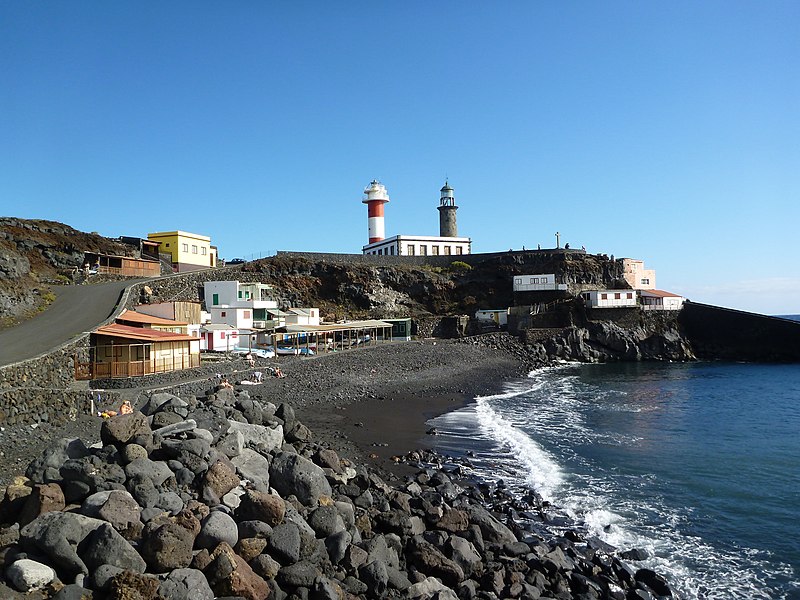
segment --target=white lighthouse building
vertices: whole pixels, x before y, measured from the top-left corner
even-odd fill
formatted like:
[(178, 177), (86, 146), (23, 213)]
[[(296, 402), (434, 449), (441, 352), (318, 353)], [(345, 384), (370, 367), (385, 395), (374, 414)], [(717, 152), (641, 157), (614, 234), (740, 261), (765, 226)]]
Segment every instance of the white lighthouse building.
[(362, 202), (368, 205), (368, 220), (369, 244), (382, 241), (385, 237), (384, 208), (384, 204), (389, 202), (389, 197), (387, 192), (385, 186), (374, 179), (364, 191), (364, 198)]
[(377, 255), (422, 256), (453, 255), (471, 254), (471, 239), (467, 237), (458, 237), (456, 217), (457, 208), (453, 188), (446, 182), (440, 191), (439, 216), (440, 236), (397, 235), (385, 239), (385, 229), (383, 205), (390, 200), (385, 187), (374, 179), (365, 190), (363, 202), (368, 205), (369, 243), (361, 248), (364, 254)]

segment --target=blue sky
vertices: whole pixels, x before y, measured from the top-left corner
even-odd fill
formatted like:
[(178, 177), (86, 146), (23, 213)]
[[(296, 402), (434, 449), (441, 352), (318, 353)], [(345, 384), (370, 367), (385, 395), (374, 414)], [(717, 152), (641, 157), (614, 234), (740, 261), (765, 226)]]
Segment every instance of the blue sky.
[(359, 252), (367, 237), (367, 217), (361, 191), (375, 177), (387, 185), (386, 234), (438, 235), (438, 191), (448, 176), (459, 206), (459, 234), (472, 237), (475, 252), (554, 246), (556, 230), (573, 247), (642, 259), (657, 272), (657, 285), (695, 300), (770, 314), (800, 313), (800, 266), (797, 247), (800, 207), (800, 2), (428, 3), (13, 2), (0, 0), (0, 215), (49, 219), (112, 237), (178, 229), (210, 235), (224, 258), (245, 257), (285, 250)]

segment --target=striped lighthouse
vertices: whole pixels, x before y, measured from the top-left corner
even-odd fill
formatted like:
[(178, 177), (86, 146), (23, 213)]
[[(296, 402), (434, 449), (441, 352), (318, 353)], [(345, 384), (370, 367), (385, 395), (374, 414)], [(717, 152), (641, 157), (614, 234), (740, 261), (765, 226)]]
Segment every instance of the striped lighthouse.
[(368, 216), (369, 244), (383, 240), (385, 237), (384, 212), (384, 204), (389, 202), (389, 197), (387, 192), (385, 186), (374, 179), (364, 191), (365, 198), (361, 201), (368, 205)]

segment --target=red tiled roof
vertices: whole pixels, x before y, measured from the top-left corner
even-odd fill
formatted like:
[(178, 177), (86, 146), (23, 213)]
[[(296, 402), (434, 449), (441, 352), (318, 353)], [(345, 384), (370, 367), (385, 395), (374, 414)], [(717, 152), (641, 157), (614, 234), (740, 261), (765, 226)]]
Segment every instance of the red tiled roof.
[(135, 340), (154, 341), (191, 341), (200, 339), (190, 335), (163, 331), (114, 323), (108, 325), (102, 326), (95, 330), (95, 334), (118, 337)]
[(125, 309), (116, 320), (144, 324), (170, 326), (186, 326), (187, 323), (145, 314)]
[(680, 295), (665, 291), (661, 290), (657, 290), (653, 289), (654, 290), (641, 290), (641, 293), (647, 295), (658, 297), (681, 297)]

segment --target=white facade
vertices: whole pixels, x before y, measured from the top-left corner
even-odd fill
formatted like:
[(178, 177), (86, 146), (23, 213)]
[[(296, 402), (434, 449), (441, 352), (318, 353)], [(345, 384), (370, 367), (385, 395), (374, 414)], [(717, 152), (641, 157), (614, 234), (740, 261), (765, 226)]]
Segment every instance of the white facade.
[(655, 270), (651, 269), (645, 269), (644, 261), (636, 259), (626, 258), (622, 258), (623, 272), (623, 276), (626, 281), (633, 289), (646, 290), (654, 290), (656, 286), (656, 279)]
[(642, 290), (640, 294), (642, 310), (680, 310), (685, 302), (685, 298), (679, 295), (661, 290)]
[(633, 290), (593, 290), (582, 292), (582, 296), (590, 308), (616, 308), (637, 307), (637, 293)]
[(532, 275), (514, 275), (513, 288), (514, 292), (533, 291), (542, 291), (567, 290), (567, 285), (555, 283), (555, 274), (536, 274)]
[(420, 256), (463, 255), (471, 253), (471, 238), (457, 237), (418, 236), (397, 235), (362, 247), (363, 254), (376, 255)]
[(224, 306), (235, 307), (246, 307), (264, 309), (277, 309), (277, 302), (273, 300), (273, 287), (267, 284), (259, 283), (241, 283), (237, 281), (210, 281), (204, 283), (204, 291), (207, 310), (216, 307)]
[(493, 323), (499, 326), (505, 326), (508, 322), (508, 309), (490, 309), (486, 310), (480, 310), (476, 311), (475, 316), (476, 320)]
[(218, 306), (220, 307), (211, 307), (211, 324), (224, 324), (229, 325), (239, 330), (249, 329), (253, 329), (253, 309), (244, 307)]
[(219, 324), (208, 324), (200, 327), (200, 347), (201, 351), (208, 351), (227, 352), (232, 350), (238, 346), (239, 340), (239, 334), (237, 329), (229, 325)]
[(286, 312), (285, 319), (285, 325), (311, 325), (316, 326), (320, 324), (319, 308), (291, 308)]

